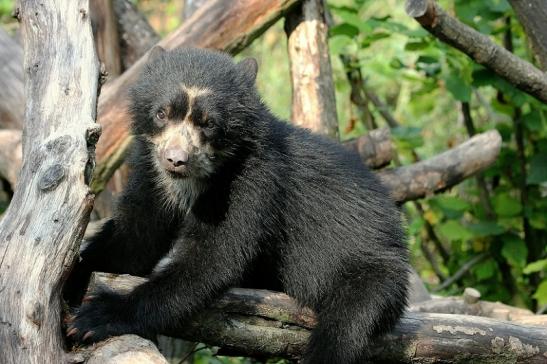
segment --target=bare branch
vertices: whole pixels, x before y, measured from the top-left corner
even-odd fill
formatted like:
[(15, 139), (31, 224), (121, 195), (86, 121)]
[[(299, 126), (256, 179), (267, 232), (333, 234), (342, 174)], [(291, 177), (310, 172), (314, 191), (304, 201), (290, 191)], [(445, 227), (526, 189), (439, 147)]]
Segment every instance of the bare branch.
[(547, 71), (547, 28), (545, 24), (547, 17), (547, 2), (543, 0), (509, 0), (519, 20), (532, 44), (532, 48), (539, 63), (544, 71)]
[(378, 174), (386, 186), (391, 189), (392, 195), (396, 201), (401, 202), (418, 199), (431, 194), (443, 191), (459, 183), (466, 178), (492, 165), (497, 158), (501, 147), (501, 137), (495, 129), (475, 136), (467, 141), (452, 149), (426, 160), (414, 164), (393, 169), (381, 170)]
[(465, 53), (475, 61), (489, 68), (503, 78), (523, 91), (528, 93), (543, 102), (547, 102), (547, 75), (528, 62), (518, 57), (494, 42), (487, 36), (480, 33), (446, 13), (434, 0), (406, 0), (406, 10), (409, 15), (414, 18), (429, 32), (441, 40)]

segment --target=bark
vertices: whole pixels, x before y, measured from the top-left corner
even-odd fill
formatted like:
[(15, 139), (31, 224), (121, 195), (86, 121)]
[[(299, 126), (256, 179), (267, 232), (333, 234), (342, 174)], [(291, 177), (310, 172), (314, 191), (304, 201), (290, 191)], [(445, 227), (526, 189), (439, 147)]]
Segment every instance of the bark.
[(205, 4), (207, 0), (185, 0), (184, 3), (182, 18), (185, 20), (187, 19), (196, 12), (196, 10)]
[(420, 198), (443, 191), (457, 184), (476, 173), (485, 169), (494, 163), (499, 153), (501, 146), (501, 137), (495, 129), (475, 136), (467, 141), (452, 149), (426, 160), (406, 166), (393, 169), (386, 169), (377, 173), (386, 186), (391, 189), (393, 198), (400, 203)]
[[(237, 53), (262, 33), (272, 24), (287, 12), (298, 0), (275, 0), (267, 2), (254, 0), (234, 0), (230, 1), (216, 0), (207, 3), (202, 7), (178, 29), (158, 43), (166, 49), (172, 49), (184, 46), (189, 46), (220, 49), (232, 53)], [(123, 160), (131, 140), (128, 129), (130, 118), (126, 90), (137, 78), (140, 70), (147, 60), (144, 56), (130, 68), (103, 90), (99, 103), (99, 111), (98, 120), (103, 128), (103, 137), (97, 146), (97, 156), (98, 162), (92, 188), (95, 192), (103, 189), (106, 182)]]
[(25, 92), (27, 99), (23, 140), (23, 165), (20, 176), (20, 184), (0, 225), (0, 330), (0, 342), (2, 346), (2, 361), (10, 363), (64, 363), (65, 355), (62, 349), (64, 343), (61, 331), (61, 287), (74, 261), (92, 206), (93, 199), (88, 186), (94, 163), (93, 149), (100, 130), (95, 122), (98, 80), (98, 64), (94, 49), (87, 1), (59, 0), (21, 0), (16, 11), (22, 25), (24, 45)]
[(104, 64), (106, 71), (110, 78), (118, 76), (122, 70), (117, 22), (112, 0), (90, 0), (90, 13), (97, 54), (100, 61)]
[(407, 14), (415, 19), (429, 32), (441, 40), (465, 53), (475, 61), (487, 67), (518, 88), (543, 102), (547, 102), (547, 75), (528, 62), (518, 57), (494, 42), (487, 36), (462, 23), (448, 14), (433, 0), (406, 0), (406, 8)]
[(135, 335), (124, 335), (111, 338), (94, 346), (82, 349), (70, 354), (70, 362), (75, 363), (85, 362), (87, 364), (167, 364), (168, 362), (161, 354), (152, 342)]
[(23, 72), (23, 53), (22, 49), (16, 41), (9, 36), (4, 30), (0, 28), (0, 63), (3, 67), (0, 67), (0, 128), (11, 129), (9, 128), (21, 129), (24, 111), (24, 95)]
[(388, 128), (380, 128), (372, 131), (356, 139), (345, 142), (344, 145), (349, 149), (358, 153), (365, 164), (372, 168), (380, 168), (390, 163), (393, 156), (393, 146), (391, 140), (391, 135)]
[[(376, 343), (373, 352), (373, 360), (380, 362), (422, 363), (461, 363), (465, 362), (512, 363), (544, 363), (547, 355), (547, 330), (539, 327), (521, 325), (482, 317), (446, 314), (408, 312), (394, 330)], [(303, 308), (285, 294), (268, 291), (235, 288), (230, 290), (209, 308), (173, 335), (221, 347), (220, 353), (264, 358), (275, 357), (298, 359), (304, 350), (310, 331), (315, 326), (315, 318), (310, 309)], [(143, 282), (143, 278), (97, 274), (94, 281), (117, 290), (128, 290)]]
[(114, 9), (118, 25), (118, 29), (122, 62), (124, 70), (128, 69), (150, 49), (161, 40), (160, 38), (149, 24), (146, 19), (129, 0), (113, 0)]
[(546, 24), (547, 14), (547, 2), (543, 0), (509, 0), (514, 10), (516, 15), (523, 27), (531, 43), (532, 49), (537, 60), (543, 70), (547, 72), (547, 28)]
[(288, 38), (288, 53), (290, 64), (292, 91), (292, 104), (291, 119), (297, 125), (328, 136), (334, 139), (338, 139), (338, 126), (334, 86), (328, 46), (328, 27), (325, 17), (324, 0), (304, 0), (286, 17), (285, 28)]

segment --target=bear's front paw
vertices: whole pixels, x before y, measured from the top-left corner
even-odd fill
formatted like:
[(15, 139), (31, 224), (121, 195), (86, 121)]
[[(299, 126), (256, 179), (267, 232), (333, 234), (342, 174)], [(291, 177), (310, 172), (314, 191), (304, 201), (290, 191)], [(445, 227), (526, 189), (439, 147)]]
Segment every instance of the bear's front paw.
[(71, 338), (76, 344), (89, 344), (104, 340), (109, 337), (132, 333), (137, 333), (133, 326), (135, 318), (131, 316), (131, 308), (124, 296), (111, 292), (104, 291), (91, 294), (85, 298), (80, 308), (76, 311), (75, 316), (68, 319), (69, 324), (67, 330), (67, 336)]

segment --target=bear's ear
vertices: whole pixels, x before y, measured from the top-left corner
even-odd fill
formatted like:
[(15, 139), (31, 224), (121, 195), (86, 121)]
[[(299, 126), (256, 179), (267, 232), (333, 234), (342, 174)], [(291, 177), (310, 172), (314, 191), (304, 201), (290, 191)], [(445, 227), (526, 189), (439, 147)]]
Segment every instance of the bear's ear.
[(238, 63), (237, 66), (241, 73), (242, 74), (248, 78), (254, 84), (257, 75), (258, 69), (258, 63), (256, 59), (254, 58), (246, 58)]
[(154, 46), (150, 51), (148, 55), (148, 59), (146, 60), (150, 61), (154, 60), (166, 52), (164, 48), (160, 46)]

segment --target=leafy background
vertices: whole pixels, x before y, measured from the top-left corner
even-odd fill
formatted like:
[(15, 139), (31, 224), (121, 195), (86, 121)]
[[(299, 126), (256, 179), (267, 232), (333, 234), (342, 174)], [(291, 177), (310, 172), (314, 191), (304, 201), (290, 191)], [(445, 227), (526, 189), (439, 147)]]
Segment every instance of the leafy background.
[[(369, 90), (377, 94), (400, 125), (392, 130), (396, 145), (399, 163), (405, 164), (430, 157), (469, 138), (461, 105), (468, 106), (477, 132), (497, 129), (504, 138), (499, 160), (477, 179), (469, 179), (446, 193), (405, 205), (413, 264), (431, 290), (435, 290), (444, 279), (453, 275), (466, 263), (472, 267), (458, 281), (435, 293), (446, 295), (461, 294), (464, 287), (474, 287), (480, 291), (483, 298), (541, 311), (547, 307), (547, 106), (515, 88), (461, 53), (432, 37), (404, 13), (404, 1), (388, 0), (328, 0), (333, 20), (330, 36), (330, 50), (333, 67), (341, 139), (357, 137), (367, 131), (366, 120), (380, 126), (386, 125), (378, 109), (369, 103), (364, 109), (351, 102), (351, 88), (347, 78), (348, 64), (341, 61), (342, 56), (352, 59), (349, 67), (360, 70)], [(528, 61), (533, 62), (529, 45), (522, 28), (506, 0), (440, 0), (440, 4), (453, 15)], [(291, 92), (285, 34), (281, 20), (238, 57), (252, 56), (258, 59), (260, 66), (258, 86), (265, 100), (279, 117), (286, 119), (290, 117)], [(154, 28), (163, 36), (181, 24), (182, 2), (170, 0), (135, 0), (136, 5), (147, 15)], [(194, 357), (194, 363), (233, 363), (252, 362), (248, 359), (216, 357), (211, 349), (200, 346)], [(12, 0), (0, 0), (0, 20), (11, 33), (17, 29), (11, 16)], [(481, 200), (481, 191), (487, 195)]]

